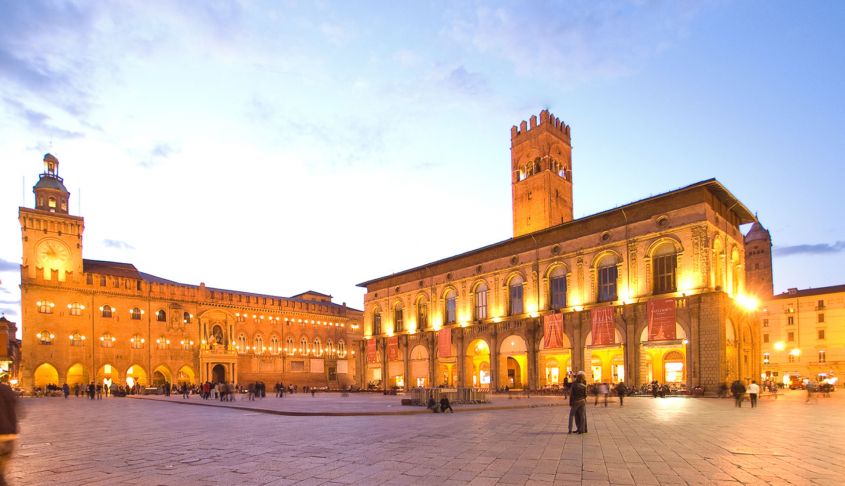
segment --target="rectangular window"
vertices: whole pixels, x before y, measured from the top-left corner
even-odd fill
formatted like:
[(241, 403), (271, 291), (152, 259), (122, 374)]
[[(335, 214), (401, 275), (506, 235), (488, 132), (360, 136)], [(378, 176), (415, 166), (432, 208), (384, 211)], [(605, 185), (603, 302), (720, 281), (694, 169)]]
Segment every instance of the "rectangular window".
[(677, 258), (675, 254), (653, 257), (654, 294), (662, 294), (676, 291), (676, 285), (675, 278)]
[(565, 276), (552, 277), (550, 284), (551, 294), (551, 309), (558, 310), (566, 307), (566, 280)]
[(53, 313), (53, 308), (55, 304), (53, 302), (47, 301), (40, 301), (36, 304), (38, 304), (40, 313), (50, 314)]
[(767, 319), (763, 319), (762, 323), (762, 327), (769, 327), (769, 320)]
[(452, 295), (446, 298), (445, 314), (445, 318), (446, 324), (454, 324), (456, 321), (456, 296)]
[(420, 302), (417, 307), (418, 313), (417, 317), (418, 323), (418, 328), (423, 329), (428, 328), (428, 319), (427, 304), (424, 302)]
[(825, 314), (823, 313), (819, 313), (817, 318), (817, 322), (820, 323), (824, 323), (825, 321)]
[(770, 357), (769, 353), (763, 353), (763, 362), (764, 364), (768, 364), (770, 361)]
[(787, 341), (792, 342), (794, 342), (794, 332), (789, 332), (787, 336)]
[(100, 287), (104, 287), (107, 285), (106, 282), (106, 277), (104, 276), (100, 276), (99, 281), (99, 285)]
[(518, 315), (523, 314), (524, 310), (523, 303), (523, 287), (521, 283), (519, 284), (509, 286), (509, 305), (510, 303), (509, 315)]
[(598, 302), (607, 302), (617, 300), (617, 269), (615, 265), (610, 266), (599, 268), (598, 273), (598, 283), (599, 289)]
[(119, 288), (120, 286), (120, 281), (118, 278), (114, 278), (113, 281), (113, 287), (115, 288)]
[(476, 292), (475, 297), (476, 302), (475, 309), (475, 319), (479, 321), (487, 319), (487, 292), (486, 287), (484, 290), (480, 290)]
[(794, 317), (792, 316), (788, 316), (787, 321), (787, 325), (794, 325)]
[(90, 274), (86, 274), (86, 284), (89, 285), (93, 285), (93, 275), (89, 273)]
[(817, 330), (817, 336), (818, 340), (824, 340), (825, 338), (825, 331), (824, 329), (821, 329)]
[(795, 361), (795, 357), (792, 353), (788, 354), (788, 362), (790, 363), (794, 363)]
[(818, 352), (818, 362), (821, 363), (825, 363), (826, 361), (826, 352), (822, 350)]
[(401, 332), (404, 330), (403, 315), (403, 308), (395, 308), (394, 311), (394, 332)]
[(769, 343), (769, 336), (768, 334), (764, 334), (763, 337), (763, 342), (765, 343)]
[(376, 313), (373, 317), (373, 335), (377, 335), (381, 334), (381, 315), (380, 313)]
[(824, 300), (819, 299), (817, 303), (817, 308), (820, 310), (825, 308), (825, 304)]

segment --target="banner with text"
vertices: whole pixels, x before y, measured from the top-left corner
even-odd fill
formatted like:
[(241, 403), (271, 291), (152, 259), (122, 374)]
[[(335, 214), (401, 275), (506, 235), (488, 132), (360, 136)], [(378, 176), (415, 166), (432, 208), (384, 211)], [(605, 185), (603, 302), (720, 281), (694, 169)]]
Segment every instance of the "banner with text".
[(371, 339), (367, 340), (367, 359), (368, 363), (373, 363), (377, 361), (376, 341), (374, 337)]
[(388, 356), (388, 360), (397, 360), (399, 355), (398, 342), (398, 336), (393, 336), (388, 338), (387, 346)]
[(648, 328), (648, 341), (654, 341), (673, 340), (677, 339), (676, 334), (676, 309), (675, 300), (671, 298), (653, 299), (647, 302)]
[(451, 357), (451, 328), (442, 328), (438, 333), (438, 357), (443, 358), (447, 357)]
[(563, 315), (559, 313), (549, 314), (544, 316), (544, 348), (548, 349), (553, 348), (563, 348)]
[(614, 310), (612, 306), (605, 306), (591, 309), (590, 313), (591, 315), (592, 329), (591, 333), (593, 346), (609, 345), (615, 343), (614, 316)]

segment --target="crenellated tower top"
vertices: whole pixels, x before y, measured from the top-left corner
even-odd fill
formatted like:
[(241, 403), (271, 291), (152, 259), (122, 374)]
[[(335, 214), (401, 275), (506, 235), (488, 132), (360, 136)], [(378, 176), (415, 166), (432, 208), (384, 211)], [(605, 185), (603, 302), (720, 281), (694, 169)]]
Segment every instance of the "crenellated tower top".
[(538, 118), (535, 114), (527, 121), (522, 121), (517, 129), (517, 125), (511, 128), (513, 225), (515, 237), (570, 221), (573, 217), (572, 190), (572, 171), (570, 127), (546, 110), (542, 110)]

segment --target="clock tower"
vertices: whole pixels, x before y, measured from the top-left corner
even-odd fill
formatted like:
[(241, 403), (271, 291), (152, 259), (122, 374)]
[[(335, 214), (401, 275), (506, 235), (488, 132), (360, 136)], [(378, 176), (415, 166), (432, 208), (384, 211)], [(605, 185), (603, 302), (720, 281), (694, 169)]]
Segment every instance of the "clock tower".
[(23, 256), (21, 274), (22, 279), (41, 279), (58, 281), (77, 280), (83, 276), (82, 247), (82, 238), (84, 227), (83, 217), (70, 215), (68, 211), (69, 194), (59, 174), (59, 160), (48, 152), (43, 159), (44, 169), (33, 189), (35, 196), (35, 209), (19, 207), (19, 220), (21, 225)]

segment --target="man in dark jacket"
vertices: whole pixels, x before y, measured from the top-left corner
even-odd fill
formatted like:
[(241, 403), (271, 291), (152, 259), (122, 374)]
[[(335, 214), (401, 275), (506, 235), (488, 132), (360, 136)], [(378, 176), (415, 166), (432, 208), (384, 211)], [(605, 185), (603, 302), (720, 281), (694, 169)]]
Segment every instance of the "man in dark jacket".
[(731, 391), (734, 397), (735, 401), (735, 406), (740, 408), (746, 392), (746, 389), (743, 383), (739, 380), (735, 380), (731, 386)]
[(569, 433), (572, 433), (572, 421), (574, 417), (576, 428), (576, 433), (581, 434), (587, 432), (586, 413), (586, 406), (587, 390), (584, 372), (579, 372), (571, 386), (571, 391), (569, 400), (570, 406)]
[(621, 381), (616, 385), (615, 390), (619, 398), (620, 406), (620, 407), (624, 405), (623, 404), (624, 398), (628, 391), (626, 385)]
[(7, 484), (5, 478), (5, 471), (13, 452), (18, 431), (17, 422), (17, 398), (13, 390), (5, 383), (0, 383), (0, 484), (4, 485)]

